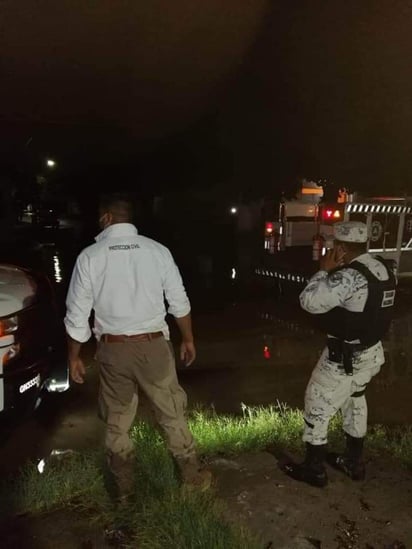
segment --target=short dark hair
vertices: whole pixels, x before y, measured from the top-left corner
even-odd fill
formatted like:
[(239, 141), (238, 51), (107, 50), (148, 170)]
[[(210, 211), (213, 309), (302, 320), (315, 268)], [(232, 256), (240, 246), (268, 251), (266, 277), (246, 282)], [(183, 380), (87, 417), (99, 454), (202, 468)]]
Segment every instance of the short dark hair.
[(101, 195), (99, 202), (99, 209), (101, 213), (111, 213), (115, 222), (132, 222), (134, 217), (134, 210), (133, 203), (127, 195), (122, 193), (113, 193), (109, 194)]

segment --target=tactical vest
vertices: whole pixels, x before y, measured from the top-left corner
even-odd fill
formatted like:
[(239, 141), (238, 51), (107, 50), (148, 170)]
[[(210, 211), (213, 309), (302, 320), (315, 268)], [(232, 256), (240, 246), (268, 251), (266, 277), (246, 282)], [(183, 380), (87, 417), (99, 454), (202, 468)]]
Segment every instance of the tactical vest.
[(381, 258), (375, 258), (384, 265), (387, 270), (389, 278), (384, 281), (379, 279), (361, 262), (353, 261), (347, 266), (336, 270), (348, 268), (354, 269), (361, 273), (368, 281), (368, 296), (363, 312), (357, 312), (349, 311), (341, 307), (337, 307), (322, 315), (322, 325), (327, 333), (339, 339), (348, 341), (359, 340), (361, 345), (372, 346), (383, 338), (389, 329), (392, 318), (395, 298), (396, 279), (392, 271)]

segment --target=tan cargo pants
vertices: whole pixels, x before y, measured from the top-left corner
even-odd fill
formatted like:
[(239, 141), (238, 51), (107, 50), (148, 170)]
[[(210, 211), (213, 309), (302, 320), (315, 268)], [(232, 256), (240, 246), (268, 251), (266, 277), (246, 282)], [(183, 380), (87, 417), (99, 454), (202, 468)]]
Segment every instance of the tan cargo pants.
[(162, 337), (148, 341), (131, 341), (111, 343), (99, 343), (96, 357), (100, 364), (99, 412), (101, 419), (106, 423), (105, 444), (109, 467), (114, 475), (120, 493), (126, 493), (132, 490), (134, 462), (133, 455), (134, 446), (129, 436), (129, 431), (135, 419), (138, 402), (138, 390), (142, 390), (150, 401), (157, 421), (164, 432), (168, 449), (177, 458), (187, 459), (195, 455), (195, 447), (193, 438), (189, 430), (185, 416), (187, 397), (178, 382), (172, 345)]

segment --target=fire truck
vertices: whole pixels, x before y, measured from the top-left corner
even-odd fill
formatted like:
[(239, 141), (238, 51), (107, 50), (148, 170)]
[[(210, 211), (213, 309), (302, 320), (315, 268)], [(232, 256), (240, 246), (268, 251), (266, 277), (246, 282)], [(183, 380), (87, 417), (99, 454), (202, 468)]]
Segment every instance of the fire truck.
[(369, 198), (341, 189), (333, 201), (325, 199), (323, 187), (313, 182), (305, 182), (294, 200), (281, 200), (274, 209), (273, 218), (265, 221), (264, 234), (264, 252), (255, 273), (259, 279), (285, 286), (289, 283), (303, 285), (313, 273), (318, 270), (319, 260), (333, 244), (333, 224), (342, 221), (361, 221), (367, 225), (370, 237), (368, 243), (368, 252), (394, 262), (398, 279), (412, 278), (412, 200), (407, 197), (398, 197), (382, 196)]

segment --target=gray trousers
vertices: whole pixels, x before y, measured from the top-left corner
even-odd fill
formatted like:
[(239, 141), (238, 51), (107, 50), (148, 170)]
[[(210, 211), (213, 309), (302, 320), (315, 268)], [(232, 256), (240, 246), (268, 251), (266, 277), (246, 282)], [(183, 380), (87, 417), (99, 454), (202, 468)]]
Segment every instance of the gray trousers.
[(343, 428), (346, 433), (354, 437), (360, 438), (365, 436), (367, 431), (367, 404), (364, 392), (368, 383), (379, 372), (384, 360), (381, 342), (377, 345), (355, 356), (353, 363), (353, 376), (348, 376), (344, 371), (342, 365), (330, 361), (328, 357), (328, 349), (325, 348), (313, 372), (305, 393), (305, 401), (304, 418), (305, 422), (303, 440), (313, 445), (322, 445), (327, 443), (328, 425), (333, 416), (340, 410), (343, 417)]

